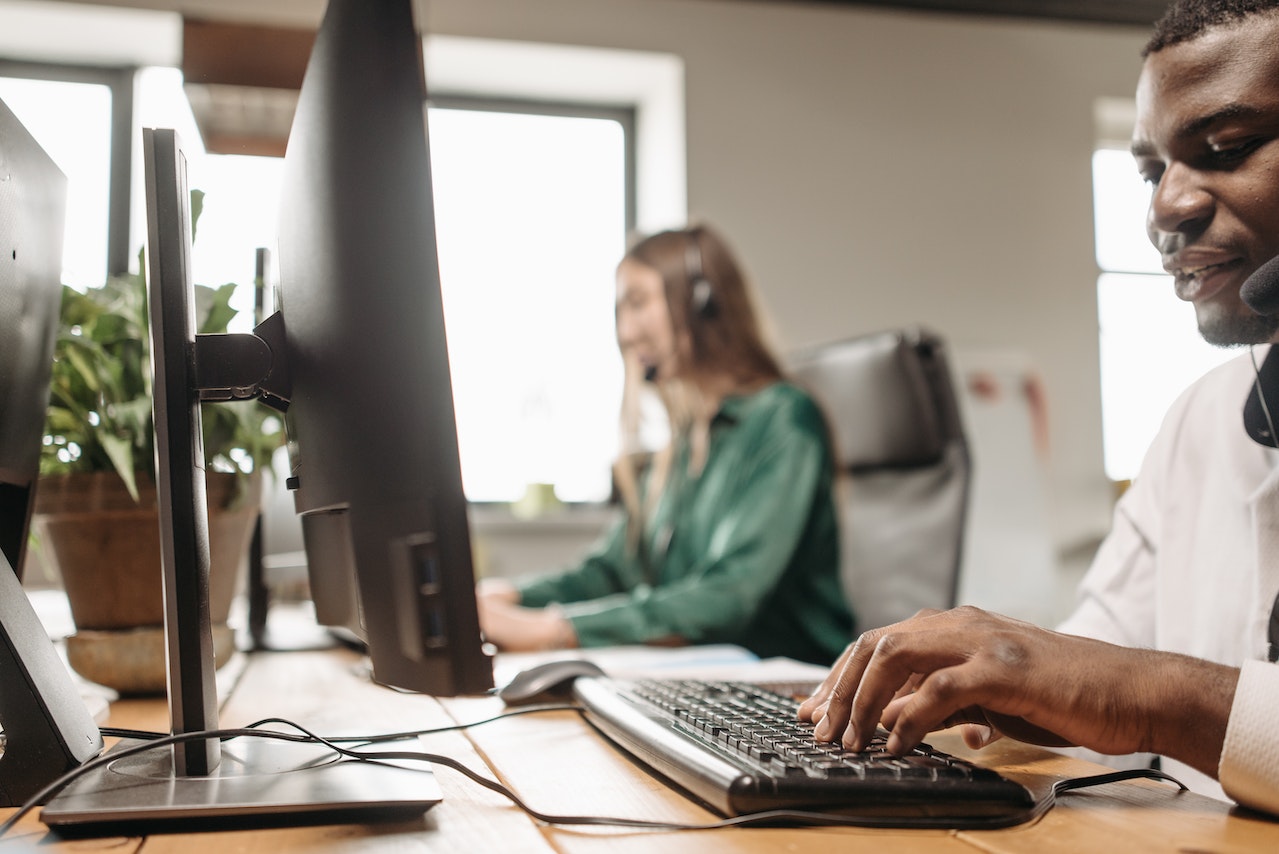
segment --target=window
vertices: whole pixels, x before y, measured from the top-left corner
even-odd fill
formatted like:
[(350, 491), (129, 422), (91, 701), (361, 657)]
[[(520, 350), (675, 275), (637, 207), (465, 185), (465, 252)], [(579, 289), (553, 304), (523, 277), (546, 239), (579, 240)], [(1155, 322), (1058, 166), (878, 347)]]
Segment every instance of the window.
[(108, 86), (96, 83), (0, 76), (0, 97), (36, 139), (67, 177), (67, 222), (64, 240), (63, 282), (82, 289), (102, 283), (107, 275), (112, 124), (112, 91)]
[(623, 252), (627, 223), (627, 133), (618, 118), (433, 107), (429, 113), (440, 263), (465, 489), (471, 501), (515, 501), (531, 483), (552, 483), (560, 500), (597, 502), (609, 497), (623, 366), (615, 346), (613, 270)]
[[(254, 327), (254, 282), (257, 248), (275, 249), (283, 161), (278, 158), (207, 154), (203, 151), (199, 133), (183, 90), (181, 72), (174, 68), (143, 68), (137, 73), (134, 127), (135, 141), (140, 145), (141, 127), (175, 128), (182, 142), (187, 159), (189, 188), (205, 192), (202, 214), (197, 223), (192, 256), (193, 277), (197, 283), (215, 286), (230, 282), (240, 283), (230, 304), (239, 311), (230, 327), (233, 332), (248, 332)], [(136, 168), (129, 229), (135, 269), (137, 253), (146, 240), (146, 214), (142, 184), (142, 169)]]
[(1104, 452), (1106, 475), (1116, 482), (1133, 479), (1168, 407), (1183, 389), (1213, 366), (1235, 356), (1240, 351), (1212, 347), (1198, 335), (1193, 307), (1174, 296), (1170, 277), (1162, 271), (1159, 255), (1146, 237), (1144, 224), (1150, 191), (1138, 174), (1127, 150), (1104, 148), (1093, 153), (1093, 172), (1097, 261), (1102, 271), (1097, 284)]
[[(631, 115), (626, 110), (439, 100), (428, 110), (439, 251), (465, 490), (471, 501), (515, 502), (531, 483), (551, 483), (561, 501), (600, 502), (609, 496), (611, 463), (615, 453), (622, 370), (613, 328), (613, 273), (634, 216)], [(176, 127), (187, 149), (189, 186), (207, 192), (191, 259), (195, 280), (203, 284), (242, 283), (232, 303), (240, 311), (232, 330), (251, 329), (256, 248), (274, 248), (283, 165), (282, 159), (204, 154), (176, 68), (147, 68), (138, 73), (134, 126)], [(1, 81), (0, 94), (55, 158), (63, 143), (78, 143), (63, 169), (76, 175), (70, 209), (93, 214), (67, 244), (79, 251), (68, 263), (67, 280), (83, 288), (102, 282), (106, 272), (107, 196), (110, 142), (110, 95), (104, 88), (48, 81)], [(129, 219), (132, 262), (145, 238), (145, 206), (135, 201)], [(140, 169), (135, 170), (134, 199), (141, 199)], [(81, 123), (71, 127), (61, 124), (65, 116)]]

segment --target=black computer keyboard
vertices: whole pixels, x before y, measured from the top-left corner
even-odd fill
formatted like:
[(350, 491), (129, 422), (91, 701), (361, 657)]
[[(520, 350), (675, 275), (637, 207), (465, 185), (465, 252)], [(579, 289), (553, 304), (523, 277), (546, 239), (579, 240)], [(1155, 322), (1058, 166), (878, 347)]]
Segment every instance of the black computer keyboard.
[(1026, 788), (994, 772), (922, 744), (906, 756), (893, 756), (884, 750), (882, 733), (866, 752), (851, 752), (834, 743), (816, 743), (811, 725), (796, 719), (796, 699), (750, 683), (702, 681), (627, 681), (590, 677), (577, 679), (572, 689), (591, 723), (628, 752), (721, 814), (734, 816), (781, 810), (791, 812), (797, 821), (821, 820), (819, 814), (829, 815), (834, 823), (905, 827), (1001, 827), (1022, 822), (1036, 815), (1034, 800)]

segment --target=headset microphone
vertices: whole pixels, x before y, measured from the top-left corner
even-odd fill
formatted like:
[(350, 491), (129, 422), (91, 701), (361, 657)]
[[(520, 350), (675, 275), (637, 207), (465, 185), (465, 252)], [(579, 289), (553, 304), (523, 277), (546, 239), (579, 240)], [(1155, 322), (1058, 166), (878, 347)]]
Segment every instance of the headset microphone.
[[(1279, 400), (1279, 347), (1271, 347), (1266, 358), (1259, 368), (1254, 364), (1256, 378), (1243, 411), (1244, 426), (1248, 434), (1254, 441), (1269, 447), (1279, 447), (1274, 420), (1267, 401)], [(1244, 303), (1257, 314), (1265, 316), (1279, 315), (1279, 255), (1263, 265), (1250, 276), (1241, 287), (1240, 294)]]
[(1242, 285), (1240, 293), (1243, 302), (1257, 314), (1265, 316), (1279, 315), (1279, 256), (1276, 256), (1256, 270)]

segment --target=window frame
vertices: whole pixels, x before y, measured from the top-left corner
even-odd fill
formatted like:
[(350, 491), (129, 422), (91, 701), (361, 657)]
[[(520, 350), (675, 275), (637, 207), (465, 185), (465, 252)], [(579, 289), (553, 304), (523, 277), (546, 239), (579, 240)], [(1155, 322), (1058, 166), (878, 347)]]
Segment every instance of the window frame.
[(424, 111), (433, 108), (533, 115), (611, 120), (618, 122), (623, 129), (624, 183), (624, 222), (626, 234), (631, 235), (637, 227), (637, 154), (636, 131), (637, 111), (634, 105), (610, 105), (568, 101), (442, 93), (429, 94), (424, 101)]
[(134, 82), (139, 68), (135, 66), (104, 66), (0, 59), (0, 77), (106, 86), (111, 96), (111, 119), (109, 160), (106, 270), (108, 276), (123, 275), (129, 272), (133, 252), (129, 245), (133, 174)]
[[(108, 276), (128, 274), (134, 254), (129, 245), (133, 203), (133, 127), (136, 122), (135, 98), (136, 78), (142, 67), (134, 65), (112, 66), (17, 60), (0, 58), (0, 76), (32, 80), (100, 85), (107, 88), (111, 99), (106, 271)], [(610, 120), (620, 124), (623, 134), (623, 178), (624, 182), (623, 241), (627, 243), (638, 227), (638, 148), (637, 137), (638, 105), (623, 103), (594, 103), (585, 101), (463, 94), (444, 92), (431, 93), (423, 100), (424, 120), (430, 108)], [(608, 504), (606, 499), (601, 502), (570, 502), (574, 504)]]

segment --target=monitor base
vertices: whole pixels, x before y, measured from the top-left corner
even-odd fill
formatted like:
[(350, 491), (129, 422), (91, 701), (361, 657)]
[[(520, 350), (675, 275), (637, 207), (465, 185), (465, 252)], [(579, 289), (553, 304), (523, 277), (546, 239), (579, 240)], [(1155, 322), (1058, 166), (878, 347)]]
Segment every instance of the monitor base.
[[(211, 776), (181, 777), (174, 775), (171, 747), (120, 758), (83, 775), (56, 795), (41, 811), (41, 820), (64, 836), (111, 836), (282, 826), (413, 820), (443, 798), (437, 783), (428, 767), (369, 762), (340, 757), (323, 745), (241, 737), (221, 745), (221, 763)], [(421, 749), (415, 740), (395, 744), (403, 750)], [(125, 740), (115, 750), (143, 743)]]

